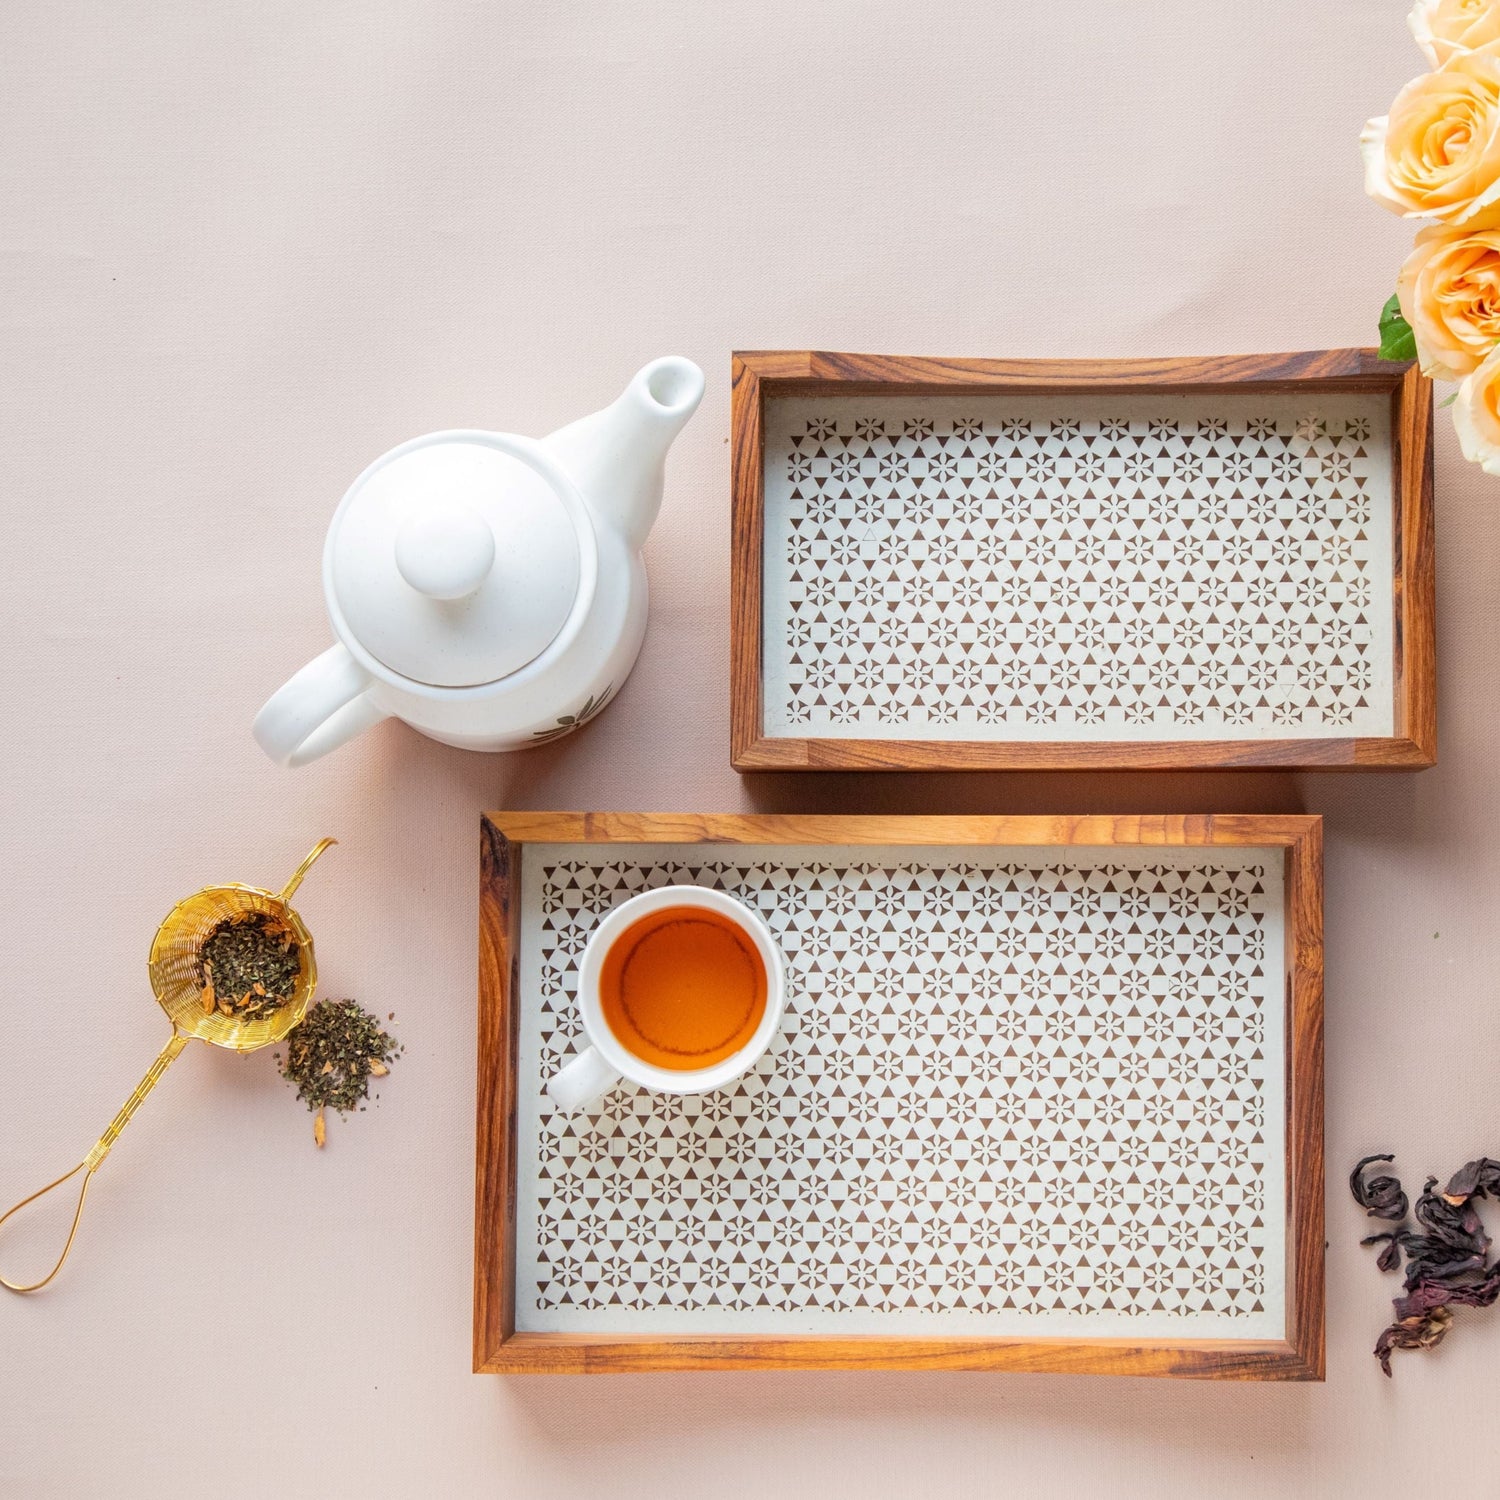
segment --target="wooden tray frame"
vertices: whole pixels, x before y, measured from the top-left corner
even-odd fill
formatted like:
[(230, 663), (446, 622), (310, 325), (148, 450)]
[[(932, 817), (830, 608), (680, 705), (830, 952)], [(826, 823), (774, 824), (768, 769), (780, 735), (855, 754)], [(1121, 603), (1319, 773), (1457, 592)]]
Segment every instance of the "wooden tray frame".
[[(1415, 365), (1380, 360), (1373, 349), (1347, 349), (1278, 355), (1114, 361), (1022, 361), (894, 357), (807, 351), (736, 353), (732, 362), (731, 761), (737, 771), (1198, 769), (1247, 767), (1416, 769), (1436, 761), (1432, 387)], [(793, 394), (940, 395), (962, 390), (1035, 394), (1164, 389), (1176, 392), (1219, 390), (1286, 392), (1309, 386), (1332, 392), (1388, 392), (1392, 405), (1394, 539), (1393, 543), (1394, 675), (1397, 733), (1379, 737), (1172, 741), (1015, 741), (767, 737), (763, 729), (762, 626), (764, 518), (763, 421), (767, 396)]]
[[(727, 1369), (965, 1369), (1320, 1381), (1324, 1375), (1323, 964), (1321, 818), (1313, 816), (1012, 817), (891, 817), (493, 812), (481, 822), (478, 1062), (473, 1369), (482, 1373), (589, 1373)], [(515, 1328), (515, 1223), (518, 1183), (515, 1120), (518, 1077), (520, 878), (527, 845), (535, 842), (1107, 846), (1271, 846), (1285, 849), (1287, 1056), (1287, 1326), (1285, 1339), (1164, 1341), (1097, 1339), (600, 1335), (523, 1332)]]

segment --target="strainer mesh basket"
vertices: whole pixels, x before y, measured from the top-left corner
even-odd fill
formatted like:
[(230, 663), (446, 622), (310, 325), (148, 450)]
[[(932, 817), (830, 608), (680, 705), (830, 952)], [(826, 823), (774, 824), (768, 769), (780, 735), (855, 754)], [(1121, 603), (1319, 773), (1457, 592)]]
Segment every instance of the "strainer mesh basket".
[[(316, 969), (311, 935), (296, 912), (274, 893), (245, 885), (235, 884), (209, 887), (178, 903), (162, 922), (151, 947), (148, 972), (157, 999), (175, 1027), (182, 1032), (215, 1045), (244, 1051), (282, 1040), (303, 1018), (316, 986)], [(300, 955), (300, 971), (292, 1000), (267, 1016), (241, 1018), (203, 1011), (201, 998), (204, 979), (198, 962), (202, 945), (222, 921), (244, 914), (259, 912), (284, 924), (294, 935)]]

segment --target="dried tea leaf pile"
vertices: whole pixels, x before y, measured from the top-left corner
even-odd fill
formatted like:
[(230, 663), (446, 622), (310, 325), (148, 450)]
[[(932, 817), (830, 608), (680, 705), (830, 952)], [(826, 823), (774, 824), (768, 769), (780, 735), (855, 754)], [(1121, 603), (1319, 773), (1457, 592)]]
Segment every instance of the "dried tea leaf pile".
[(301, 949), (290, 926), (265, 912), (245, 912), (219, 922), (200, 946), (197, 962), (203, 1010), (208, 1014), (218, 1012), (231, 1018), (251, 1020), (267, 1017), (293, 998), (301, 972)]
[(298, 1096), (315, 1112), (314, 1133), (316, 1144), (323, 1146), (326, 1136), (324, 1111), (330, 1107), (342, 1114), (365, 1107), (371, 1078), (384, 1077), (403, 1049), (372, 1015), (352, 1000), (322, 1001), (310, 1007), (303, 1022), (288, 1035), (286, 1057), (276, 1054), (282, 1076), (296, 1087)]
[(1396, 1271), (1405, 1255), (1404, 1295), (1394, 1299), (1395, 1319), (1380, 1336), (1374, 1352), (1387, 1376), (1391, 1375), (1391, 1355), (1397, 1349), (1432, 1348), (1442, 1341), (1453, 1321), (1453, 1308), (1460, 1306), (1488, 1307), (1500, 1299), (1500, 1260), (1489, 1262), (1490, 1239), (1475, 1208), (1475, 1199), (1500, 1199), (1500, 1161), (1484, 1158), (1465, 1164), (1439, 1193), (1435, 1177), (1429, 1177), (1412, 1211), (1421, 1230), (1413, 1230), (1406, 1224), (1409, 1202), (1398, 1178), (1387, 1174), (1365, 1176), (1371, 1164), (1391, 1162), (1391, 1154), (1362, 1158), (1351, 1175), (1350, 1188), (1356, 1202), (1371, 1216), (1398, 1226), (1366, 1238), (1362, 1244), (1384, 1246), (1376, 1262), (1381, 1271)]

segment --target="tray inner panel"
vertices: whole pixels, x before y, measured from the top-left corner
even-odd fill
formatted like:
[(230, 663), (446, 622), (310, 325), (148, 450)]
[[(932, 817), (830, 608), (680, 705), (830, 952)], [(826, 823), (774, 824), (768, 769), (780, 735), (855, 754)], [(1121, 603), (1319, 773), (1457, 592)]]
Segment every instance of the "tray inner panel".
[[(734, 846), (527, 844), (522, 865), (516, 1327), (532, 1331), (845, 1333), (1280, 1338), (1286, 1329), (1283, 855), (1272, 849)], [(631, 893), (668, 883), (706, 884), (732, 892), (767, 918), (789, 963), (790, 996), (785, 1028), (768, 1055), (741, 1083), (717, 1094), (677, 1100), (622, 1086), (593, 1114), (554, 1111), (542, 1083), (580, 1044), (575, 1002), (579, 955), (595, 922)]]
[(769, 397), (766, 408), (762, 658), (764, 731), (769, 737), (1025, 741), (1137, 741), (1388, 736), (1394, 732), (1392, 436), (1388, 396), (1326, 392), (1311, 384), (1303, 393), (1242, 392)]

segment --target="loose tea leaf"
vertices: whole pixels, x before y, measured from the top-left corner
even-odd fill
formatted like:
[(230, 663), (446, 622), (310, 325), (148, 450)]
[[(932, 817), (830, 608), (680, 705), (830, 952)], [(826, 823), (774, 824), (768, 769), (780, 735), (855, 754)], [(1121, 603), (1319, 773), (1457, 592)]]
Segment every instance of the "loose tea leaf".
[(1491, 1242), (1472, 1200), (1479, 1197), (1500, 1200), (1500, 1163), (1486, 1157), (1469, 1163), (1454, 1174), (1443, 1191), (1437, 1191), (1437, 1178), (1429, 1176), (1412, 1212), (1425, 1233), (1411, 1231), (1404, 1222), (1408, 1201), (1397, 1178), (1385, 1176), (1366, 1181), (1361, 1174), (1371, 1162), (1393, 1160), (1389, 1154), (1364, 1158), (1350, 1176), (1351, 1193), (1368, 1215), (1402, 1221), (1399, 1228), (1365, 1238), (1363, 1245), (1384, 1244), (1376, 1265), (1383, 1271), (1394, 1271), (1405, 1254), (1404, 1296), (1394, 1299), (1395, 1321), (1381, 1334), (1374, 1351), (1387, 1377), (1391, 1375), (1391, 1355), (1397, 1349), (1432, 1349), (1447, 1335), (1456, 1306), (1488, 1306), (1500, 1299), (1500, 1260), (1489, 1262)]
[(296, 1086), (297, 1094), (315, 1114), (314, 1131), (316, 1144), (322, 1146), (325, 1130), (323, 1110), (330, 1107), (343, 1114), (360, 1107), (368, 1095), (370, 1078), (387, 1076), (391, 1066), (404, 1048), (382, 1029), (380, 1023), (353, 1000), (322, 1001), (310, 1007), (304, 1020), (288, 1035), (286, 1057), (276, 1054), (282, 1076)]
[(1408, 1210), (1408, 1200), (1397, 1178), (1387, 1175), (1378, 1176), (1367, 1180), (1362, 1176), (1366, 1168), (1374, 1162), (1388, 1163), (1394, 1159), (1391, 1153), (1366, 1156), (1356, 1166), (1350, 1176), (1350, 1187), (1355, 1200), (1370, 1216), (1395, 1221), (1403, 1220)]
[(205, 1015), (217, 1011), (232, 1019), (255, 1019), (267, 1017), (292, 1000), (301, 974), (301, 949), (290, 926), (264, 912), (244, 912), (219, 922), (201, 945), (196, 963), (202, 991), (201, 1002)]

